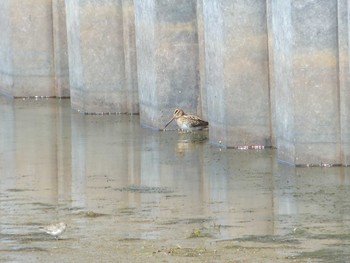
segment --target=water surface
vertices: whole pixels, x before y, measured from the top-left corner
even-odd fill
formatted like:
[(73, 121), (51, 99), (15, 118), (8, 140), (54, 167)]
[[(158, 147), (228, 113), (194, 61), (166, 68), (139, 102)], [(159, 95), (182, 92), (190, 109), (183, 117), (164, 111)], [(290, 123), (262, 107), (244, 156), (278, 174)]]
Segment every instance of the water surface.
[[(191, 134), (174, 131), (158, 132), (140, 127), (138, 116), (120, 115), (82, 115), (70, 109), (69, 100), (44, 99), (38, 100), (9, 100), (0, 96), (0, 262), (123, 262), (127, 260), (131, 262), (258, 262), (347, 262), (350, 255), (350, 168), (297, 168), (278, 163), (274, 150), (227, 150), (214, 147), (209, 144), (207, 131)], [(58, 240), (39, 231), (40, 226), (61, 221), (68, 223), (68, 229)]]

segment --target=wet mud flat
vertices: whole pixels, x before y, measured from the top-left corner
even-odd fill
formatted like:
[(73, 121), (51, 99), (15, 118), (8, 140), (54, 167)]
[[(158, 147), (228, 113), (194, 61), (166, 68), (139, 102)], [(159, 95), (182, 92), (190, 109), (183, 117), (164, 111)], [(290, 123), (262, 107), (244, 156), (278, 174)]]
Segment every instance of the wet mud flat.
[[(345, 167), (296, 168), (279, 163), (273, 149), (257, 150), (220, 149), (209, 145), (207, 133), (186, 134), (175, 131), (157, 132), (140, 127), (138, 116), (119, 115), (103, 116), (82, 115), (69, 109), (69, 100), (20, 100), (10, 101), (0, 98), (0, 262), (348, 262), (350, 255), (350, 169)], [(67, 223), (68, 229), (57, 239), (39, 230), (40, 226), (61, 221)]]

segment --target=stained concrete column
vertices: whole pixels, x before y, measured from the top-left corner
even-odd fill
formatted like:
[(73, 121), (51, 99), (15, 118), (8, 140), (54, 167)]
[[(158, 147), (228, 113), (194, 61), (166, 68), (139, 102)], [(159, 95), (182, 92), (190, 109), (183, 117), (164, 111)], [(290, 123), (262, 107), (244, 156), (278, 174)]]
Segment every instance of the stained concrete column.
[(210, 139), (212, 143), (228, 147), (240, 147), (257, 145), (266, 146), (271, 146), (270, 125), (270, 114), (268, 72), (268, 50), (267, 39), (266, 6), (265, 1), (245, 0), (203, 0), (205, 47), (206, 76)]
[(350, 48), (349, 41), (350, 37), (349, 33), (350, 27), (350, 5), (348, 0), (338, 0), (338, 27), (339, 63), (339, 81), (340, 109), (340, 117), (341, 127), (340, 131), (341, 135), (341, 159), (343, 165), (350, 165), (350, 70), (349, 60), (350, 54)]
[(123, 14), (123, 31), (124, 41), (125, 73), (125, 82), (127, 93), (127, 105), (128, 113), (134, 114), (135, 113), (139, 113), (138, 86), (137, 77), (137, 60), (136, 51), (135, 28), (135, 17), (134, 0), (122, 0)]
[(197, 113), (199, 95), (198, 90), (199, 75), (198, 70), (198, 50), (196, 12), (196, 0), (174, 0), (166, 1), (144, 0), (135, 0), (135, 15), (137, 58), (140, 107), (140, 119), (142, 124), (148, 126), (155, 128), (163, 128), (165, 123), (171, 116), (175, 108), (183, 108), (186, 112)]
[(54, 67), (53, 44), (52, 40), (53, 36), (52, 27), (52, 0), (28, 0), (24, 1), (18, 0), (2, 0), (0, 3), (0, 93), (13, 97), (44, 96), (55, 96), (54, 83)]
[(337, 1), (322, 0), (316, 1), (272, 0), (267, 2), (270, 6), (272, 40), (270, 49), (273, 53), (271, 63), (272, 75), (271, 85), (273, 85), (275, 105), (277, 148), (280, 159), (297, 165), (306, 164), (336, 164), (341, 162), (340, 147), (340, 135), (338, 61)]
[(54, 79), (55, 93), (57, 97), (70, 97), (69, 82), (69, 74), (67, 42), (66, 14), (65, 9), (65, 0), (52, 0), (52, 7), (53, 39), (54, 55)]
[(127, 99), (128, 93), (125, 84), (125, 65), (124, 52), (123, 19), (122, 0), (109, 0), (99, 1), (95, 0), (73, 1), (68, 0), (66, 4), (68, 39), (69, 69), (69, 74), (71, 93), (71, 103), (73, 108), (84, 113), (128, 113)]
[(200, 113), (204, 120), (208, 120), (208, 107), (207, 90), (205, 70), (205, 46), (204, 27), (203, 4), (203, 0), (197, 0), (197, 23), (198, 39), (199, 65), (199, 87), (200, 97), (198, 111)]

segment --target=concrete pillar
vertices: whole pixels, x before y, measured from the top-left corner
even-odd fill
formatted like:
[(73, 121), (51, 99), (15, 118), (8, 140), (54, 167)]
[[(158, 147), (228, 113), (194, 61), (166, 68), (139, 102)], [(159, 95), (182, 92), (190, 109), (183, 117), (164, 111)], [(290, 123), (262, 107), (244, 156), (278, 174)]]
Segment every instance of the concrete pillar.
[(198, 69), (198, 48), (197, 33), (196, 10), (196, 0), (174, 0), (166, 1), (144, 0), (135, 0), (136, 41), (137, 53), (138, 76), (140, 107), (140, 119), (142, 124), (154, 128), (163, 128), (165, 123), (171, 116), (175, 108), (183, 108), (186, 112), (197, 113), (199, 96), (198, 89), (199, 76)]
[(54, 79), (55, 93), (57, 97), (70, 97), (69, 82), (69, 70), (68, 61), (67, 38), (66, 18), (65, 5), (65, 0), (52, 0), (52, 11), (53, 37), (54, 74)]
[(10, 0), (4, 0), (0, 2), (0, 90), (2, 94), (6, 94), (11, 95), (13, 91), (13, 80), (12, 67), (13, 69), (12, 62), (12, 52), (10, 35), (11, 31), (10, 10)]
[(298, 165), (307, 164), (337, 164), (341, 162), (340, 147), (339, 91), (338, 68), (337, 1), (320, 0), (318, 1), (272, 0), (267, 2), (270, 6), (272, 40), (270, 49), (273, 53), (271, 62), (272, 76), (271, 82), (275, 103), (274, 114), (276, 118), (275, 126), (279, 159)]
[(52, 42), (53, 35), (52, 30), (52, 0), (29, 0), (25, 1), (17, 0), (4, 0), (0, 2), (0, 93), (15, 97), (46, 96), (55, 96), (54, 83), (53, 43)]
[(135, 28), (135, 21), (134, 0), (122, 0), (123, 14), (123, 28), (125, 60), (125, 82), (127, 93), (127, 105), (128, 113), (134, 114), (135, 113), (139, 113), (138, 91), (137, 74), (137, 60), (136, 51)]
[(350, 5), (348, 0), (338, 0), (338, 27), (339, 65), (339, 79), (340, 115), (340, 119), (341, 125), (340, 129), (341, 139), (341, 159), (343, 165), (350, 165), (350, 97), (350, 59), (349, 61), (350, 53), (350, 48), (349, 41), (350, 37), (349, 33), (350, 27)]
[(125, 70), (124, 49), (122, 0), (111, 0), (99, 1), (95, 0), (77, 1), (66, 1), (67, 24), (68, 36), (69, 72), (71, 95), (71, 104), (74, 109), (86, 113), (128, 113), (127, 98), (128, 93), (125, 87)]
[(212, 143), (227, 147), (262, 146), (271, 146), (269, 87), (268, 68), (268, 54), (266, 12), (266, 6), (265, 1), (245, 0), (203, 0), (204, 21), (206, 77), (207, 90), (210, 139)]
[(203, 4), (203, 0), (197, 0), (197, 20), (198, 40), (199, 62), (199, 89), (200, 97), (198, 109), (198, 113), (202, 116), (204, 120), (208, 120), (208, 104), (206, 79), (205, 70), (205, 46), (204, 27)]

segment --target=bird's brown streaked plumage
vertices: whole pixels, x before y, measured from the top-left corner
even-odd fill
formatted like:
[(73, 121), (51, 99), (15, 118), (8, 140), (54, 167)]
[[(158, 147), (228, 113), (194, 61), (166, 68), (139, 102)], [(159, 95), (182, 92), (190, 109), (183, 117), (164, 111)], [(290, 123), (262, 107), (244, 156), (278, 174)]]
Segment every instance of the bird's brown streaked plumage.
[(182, 130), (191, 131), (196, 130), (200, 130), (208, 127), (208, 122), (203, 120), (200, 118), (194, 115), (187, 114), (181, 109), (176, 109), (174, 112), (172, 119), (166, 124), (164, 128), (165, 128), (175, 119), (177, 124)]

